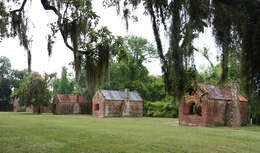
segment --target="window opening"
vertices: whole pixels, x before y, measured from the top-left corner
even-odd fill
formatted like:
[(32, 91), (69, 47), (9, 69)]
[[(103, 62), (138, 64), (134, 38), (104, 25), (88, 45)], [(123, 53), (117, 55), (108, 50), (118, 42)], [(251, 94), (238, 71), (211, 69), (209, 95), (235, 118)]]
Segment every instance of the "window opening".
[(98, 111), (99, 109), (99, 104), (96, 104), (95, 106), (95, 110)]
[(190, 114), (195, 114), (195, 103), (191, 103), (190, 106), (190, 112), (189, 110)]

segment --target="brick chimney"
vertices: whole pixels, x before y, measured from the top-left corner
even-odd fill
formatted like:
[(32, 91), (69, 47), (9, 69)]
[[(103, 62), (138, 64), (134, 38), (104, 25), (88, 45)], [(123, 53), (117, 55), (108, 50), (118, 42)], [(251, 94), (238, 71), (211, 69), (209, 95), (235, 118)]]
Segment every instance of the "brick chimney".
[(76, 103), (80, 102), (79, 101), (79, 95), (77, 93), (76, 98)]
[(240, 108), (239, 93), (239, 82), (234, 82), (232, 83), (231, 92), (232, 96), (231, 107), (231, 126), (241, 126), (241, 119)]
[(232, 100), (235, 100), (237, 103), (239, 100), (239, 96), (238, 98), (239, 90), (239, 82), (232, 82), (231, 93), (232, 91)]
[(129, 90), (126, 88), (124, 92), (124, 99), (125, 101), (129, 101)]

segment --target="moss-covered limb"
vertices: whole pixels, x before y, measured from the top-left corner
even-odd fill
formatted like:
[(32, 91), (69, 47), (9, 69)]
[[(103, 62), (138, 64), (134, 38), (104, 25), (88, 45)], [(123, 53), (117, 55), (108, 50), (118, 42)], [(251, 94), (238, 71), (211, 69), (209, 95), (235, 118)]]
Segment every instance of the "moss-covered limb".
[(152, 26), (154, 34), (155, 40), (157, 45), (157, 49), (161, 62), (163, 66), (162, 67), (164, 73), (165, 71), (164, 67), (166, 66), (166, 61), (164, 56), (163, 51), (161, 40), (159, 32), (159, 27), (157, 25), (157, 19), (155, 14), (154, 9), (151, 2), (147, 2), (147, 6), (149, 13), (151, 17), (152, 22)]
[(11, 11), (11, 13), (14, 13), (23, 11), (25, 6), (27, 2), (27, 0), (23, 0), (21, 7), (18, 9)]

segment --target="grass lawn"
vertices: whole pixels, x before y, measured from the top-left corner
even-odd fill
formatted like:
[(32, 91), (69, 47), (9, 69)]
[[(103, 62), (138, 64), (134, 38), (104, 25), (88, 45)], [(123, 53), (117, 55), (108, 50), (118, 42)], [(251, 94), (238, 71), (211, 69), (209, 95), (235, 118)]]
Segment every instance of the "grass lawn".
[(33, 152), (31, 153), (44, 152), (49, 153), (53, 152), (70, 153), (70, 152), (77, 153), (84, 152), (95, 153), (93, 152), (102, 153), (137, 153), (147, 152), (151, 153), (155, 152), (161, 153), (174, 152), (179, 153), (192, 152), (213, 153), (211, 152), (230, 153), (232, 152), (237, 153), (260, 153), (260, 126), (250, 126), (238, 128), (226, 127), (207, 128), (203, 127), (192, 127), (178, 126), (177, 119), (163, 118), (95, 118), (85, 115), (53, 115), (49, 114), (37, 115), (29, 113), (10, 113), (0, 112), (0, 152), (9, 153), (23, 153)]

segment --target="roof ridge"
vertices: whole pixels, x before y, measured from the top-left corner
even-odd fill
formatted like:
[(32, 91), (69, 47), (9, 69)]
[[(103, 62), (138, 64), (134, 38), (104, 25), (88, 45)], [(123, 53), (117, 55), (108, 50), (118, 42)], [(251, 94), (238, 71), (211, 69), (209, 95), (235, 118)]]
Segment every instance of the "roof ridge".
[[(100, 89), (100, 91), (111, 91), (124, 92), (124, 90), (110, 90), (104, 89)], [(133, 93), (137, 93), (140, 94), (136, 91), (130, 91), (129, 92)]]
[[(124, 100), (124, 91), (118, 90), (105, 90), (101, 89), (99, 90), (101, 93), (105, 98), (105, 99), (110, 100)], [(143, 101), (143, 100), (139, 94), (138, 92), (131, 92), (130, 90), (129, 95), (129, 100), (136, 101)]]

